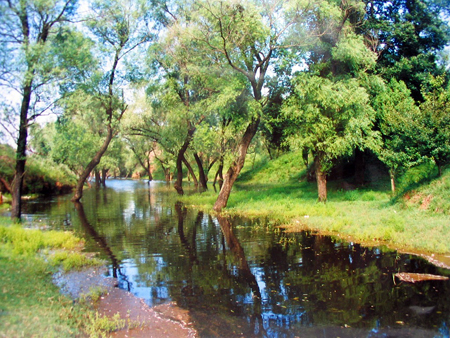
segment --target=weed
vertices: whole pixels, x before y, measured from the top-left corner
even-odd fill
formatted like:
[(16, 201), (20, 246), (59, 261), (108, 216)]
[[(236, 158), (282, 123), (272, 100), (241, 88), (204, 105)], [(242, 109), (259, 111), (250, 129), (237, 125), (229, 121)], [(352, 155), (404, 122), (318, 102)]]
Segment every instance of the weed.
[(100, 286), (96, 286), (94, 287), (90, 287), (89, 292), (87, 293), (82, 293), (80, 296), (79, 302), (83, 304), (87, 304), (94, 303), (94, 304), (103, 296), (107, 293), (107, 289), (104, 287)]
[(108, 333), (110, 333), (122, 329), (126, 327), (127, 321), (121, 318), (119, 313), (116, 313), (113, 317), (109, 318), (110, 317), (100, 315), (97, 311), (96, 313), (91, 314), (87, 326), (87, 331), (91, 338), (104, 337), (109, 337)]
[(48, 258), (49, 261), (52, 266), (62, 266), (64, 271), (77, 270), (87, 266), (99, 266), (103, 264), (101, 260), (94, 258), (90, 258), (79, 252), (57, 251), (50, 254)]

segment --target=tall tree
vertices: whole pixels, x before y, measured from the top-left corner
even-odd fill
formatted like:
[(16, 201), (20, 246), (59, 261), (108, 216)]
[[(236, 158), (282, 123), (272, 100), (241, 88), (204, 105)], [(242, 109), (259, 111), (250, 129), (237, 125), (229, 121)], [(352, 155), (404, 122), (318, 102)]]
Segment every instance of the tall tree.
[(333, 160), (345, 155), (350, 155), (355, 149), (376, 148), (377, 144), (377, 135), (372, 130), (375, 114), (374, 110), (369, 106), (369, 96), (361, 81), (361, 76), (375, 65), (375, 54), (368, 49), (364, 43), (362, 37), (355, 35), (354, 30), (364, 13), (361, 1), (338, 1), (339, 5), (328, 19), (318, 16), (316, 25), (330, 25), (334, 28), (328, 31), (320, 37), (320, 43), (314, 46), (307, 61), (309, 67), (294, 80), (294, 87), (292, 96), (286, 101), (283, 109), (285, 114), (292, 122), (286, 132), (290, 134), (290, 144), (301, 149), (309, 149), (313, 154), (319, 201), (323, 202), (327, 201), (327, 174), (332, 167)]
[(145, 9), (139, 2), (131, 0), (126, 1), (111, 0), (97, 1), (91, 4), (92, 14), (88, 21), (88, 26), (96, 41), (98, 49), (97, 51), (103, 62), (103, 73), (93, 77), (91, 83), (80, 89), (89, 94), (98, 104), (98, 113), (102, 118), (104, 126), (103, 142), (98, 149), (79, 177), (72, 201), (78, 201), (82, 198), (83, 185), (93, 169), (99, 164), (111, 141), (119, 132), (118, 125), (127, 108), (124, 96), (124, 88), (129, 78), (122, 71), (120, 64), (126, 56), (131, 54), (137, 47), (149, 41), (151, 36), (145, 21)]
[(21, 215), (21, 198), (27, 153), (28, 127), (38, 117), (46, 113), (51, 108), (58, 97), (58, 93), (54, 90), (54, 86), (90, 64), (91, 57), (84, 40), (80, 35), (70, 31), (67, 26), (76, 9), (77, 0), (23, 1), (0, 1), (0, 45), (1, 53), (0, 85), (4, 91), (9, 91), (10, 97), (16, 97), (21, 101), (16, 108), (14, 102), (2, 103), (7, 107), (1, 112), (7, 112), (6, 120), (11, 122), (13, 127), (2, 125), (8, 131), (14, 130), (17, 144), (15, 174), (12, 186), (12, 196), (11, 217), (18, 220)]
[(294, 49), (306, 42), (305, 30), (315, 28), (310, 25), (311, 16), (320, 9), (321, 1), (286, 1), (282, 2), (270, 1), (257, 2), (251, 1), (206, 1), (194, 1), (189, 12), (190, 28), (182, 33), (187, 34), (195, 41), (196, 50), (204, 55), (204, 59), (212, 60), (216, 64), (236, 72), (247, 84), (253, 103), (249, 104), (248, 117), (244, 133), (240, 136), (238, 151), (225, 176), (221, 190), (214, 206), (214, 211), (220, 211), (226, 206), (233, 185), (243, 167), (249, 146), (259, 127), (263, 112), (263, 108), (267, 101), (264, 96), (264, 88), (267, 84), (267, 74), (275, 59), (283, 56), (278, 51), (285, 49)]

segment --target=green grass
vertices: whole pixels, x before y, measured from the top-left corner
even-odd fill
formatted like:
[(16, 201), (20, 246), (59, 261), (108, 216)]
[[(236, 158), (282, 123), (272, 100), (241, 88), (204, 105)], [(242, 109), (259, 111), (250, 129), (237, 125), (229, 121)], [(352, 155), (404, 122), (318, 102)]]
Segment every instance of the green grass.
[[(450, 211), (450, 170), (446, 171), (441, 179), (434, 178), (434, 167), (429, 165), (411, 169), (402, 177), (400, 195), (393, 198), (390, 191), (388, 178), (363, 188), (350, 191), (341, 190), (339, 182), (328, 182), (328, 203), (317, 203), (317, 184), (300, 179), (306, 171), (299, 161), (296, 175), (292, 165), (285, 165), (296, 158), (291, 154), (259, 166), (245, 173), (236, 184), (224, 213), (246, 216), (252, 218), (261, 217), (286, 227), (291, 231), (298, 231), (308, 229), (371, 245), (385, 244), (391, 247), (406, 250), (420, 250), (435, 253), (450, 253), (450, 223), (447, 218)], [(180, 199), (187, 205), (194, 206), (210, 212), (218, 194), (210, 191), (204, 193), (185, 196)]]
[(101, 319), (101, 324), (97, 323), (95, 311), (91, 310), (86, 304), (74, 304), (73, 300), (61, 294), (59, 289), (52, 282), (52, 275), (61, 265), (65, 269), (78, 268), (85, 265), (98, 264), (99, 260), (92, 260), (88, 259), (78, 251), (82, 245), (82, 241), (69, 232), (45, 231), (25, 229), (11, 223), (9, 219), (0, 216), (0, 268), (2, 272), (0, 279), (0, 337), (75, 337), (88, 332), (95, 332), (96, 336), (101, 336), (101, 327), (105, 326), (105, 319)]

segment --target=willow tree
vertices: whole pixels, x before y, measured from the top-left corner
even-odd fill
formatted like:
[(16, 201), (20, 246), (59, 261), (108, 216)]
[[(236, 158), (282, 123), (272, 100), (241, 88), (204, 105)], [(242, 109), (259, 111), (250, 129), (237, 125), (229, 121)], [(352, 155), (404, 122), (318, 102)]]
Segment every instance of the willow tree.
[[(88, 27), (96, 44), (98, 56), (101, 60), (101, 68), (85, 84), (69, 95), (74, 97), (68, 100), (76, 101), (87, 94), (95, 103), (97, 113), (103, 124), (102, 141), (95, 154), (84, 168), (78, 179), (74, 195), (71, 201), (78, 201), (82, 198), (84, 184), (91, 172), (100, 162), (113, 138), (119, 133), (119, 123), (127, 108), (124, 96), (124, 87), (129, 83), (129, 79), (119, 64), (138, 47), (150, 40), (150, 33), (145, 22), (145, 10), (139, 2), (131, 0), (127, 1), (109, 0), (104, 0), (91, 3), (91, 14), (87, 22)], [(83, 114), (83, 110), (76, 110), (76, 113)]]
[[(334, 28), (320, 37), (320, 42), (312, 49), (308, 63), (308, 68), (293, 81), (293, 91), (291, 96), (285, 103), (283, 108), (285, 116), (291, 120), (291, 124), (286, 131), (289, 135), (291, 145), (300, 149), (308, 148), (312, 153), (314, 158), (314, 166), (318, 189), (318, 200), (324, 203), (327, 199), (327, 173), (331, 170), (334, 160), (345, 155), (351, 155), (354, 150), (368, 148), (376, 149), (378, 145), (378, 135), (372, 129), (375, 117), (375, 112), (370, 105), (369, 95), (364, 87), (363, 77), (367, 71), (374, 67), (376, 56), (364, 43), (363, 38), (355, 34), (354, 30), (364, 13), (363, 2), (356, 1), (339, 1), (340, 6), (335, 9), (329, 21)], [(329, 25), (328, 21), (318, 17), (316, 25)]]
[[(83, 37), (69, 28), (69, 24), (76, 11), (77, 0), (23, 1), (14, 0), (0, 2), (0, 47), (2, 51), (0, 55), (0, 85), (4, 93), (8, 93), (8, 98), (2, 102), (4, 115), (2, 126), (17, 142), (15, 173), (12, 186), (12, 194), (11, 217), (18, 220), (21, 215), (21, 196), (26, 164), (28, 135), (29, 126), (39, 117), (49, 112), (59, 97), (56, 87), (65, 81), (74, 77), (89, 66), (91, 60), (89, 46)], [(20, 103), (16, 104), (13, 98), (17, 98)]]
[(214, 206), (214, 210), (220, 211), (226, 206), (232, 187), (244, 164), (248, 149), (257, 131), (263, 116), (263, 108), (267, 101), (264, 95), (269, 70), (275, 60), (281, 58), (286, 54), (278, 52), (284, 49), (297, 50), (300, 45), (305, 45), (315, 27), (310, 25), (311, 17), (319, 11), (324, 1), (267, 1), (262, 2), (245, 0), (212, 1), (203, 0), (190, 2), (188, 29), (178, 31), (195, 41), (195, 51), (214, 64), (226, 69), (230, 69), (245, 81), (251, 101), (248, 105), (249, 109), (244, 112), (249, 116), (242, 122), (245, 127), (243, 133), (239, 136), (238, 149), (232, 162), (225, 176), (221, 190)]

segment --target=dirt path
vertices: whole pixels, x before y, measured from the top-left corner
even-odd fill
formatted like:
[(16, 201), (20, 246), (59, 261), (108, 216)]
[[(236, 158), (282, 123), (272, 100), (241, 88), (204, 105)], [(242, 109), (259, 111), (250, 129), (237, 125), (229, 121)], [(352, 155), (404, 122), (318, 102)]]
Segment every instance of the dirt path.
[(145, 304), (143, 300), (124, 290), (117, 288), (117, 279), (104, 277), (107, 268), (91, 268), (81, 271), (75, 271), (58, 275), (54, 277), (55, 284), (61, 288), (62, 292), (69, 295), (74, 299), (78, 299), (84, 295), (89, 294), (93, 288), (99, 287), (105, 290), (104, 295), (96, 302), (95, 307), (96, 311), (100, 314), (111, 318), (119, 313), (121, 319), (125, 319), (132, 326), (112, 333), (111, 332), (110, 337), (133, 337), (137, 338), (144, 337), (160, 337), (187, 338), (196, 337), (197, 334), (191, 323), (188, 311), (179, 307), (174, 303), (164, 304), (151, 308)]

